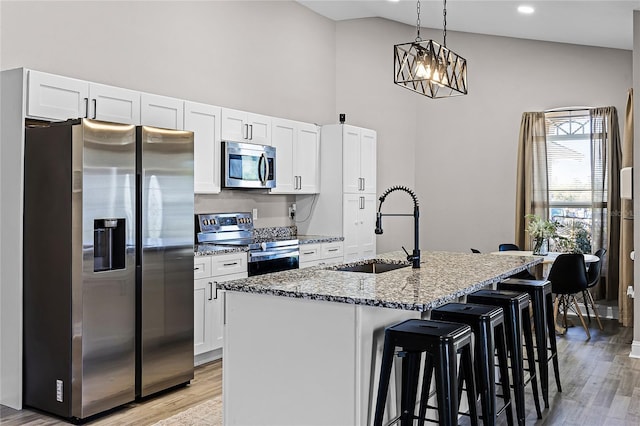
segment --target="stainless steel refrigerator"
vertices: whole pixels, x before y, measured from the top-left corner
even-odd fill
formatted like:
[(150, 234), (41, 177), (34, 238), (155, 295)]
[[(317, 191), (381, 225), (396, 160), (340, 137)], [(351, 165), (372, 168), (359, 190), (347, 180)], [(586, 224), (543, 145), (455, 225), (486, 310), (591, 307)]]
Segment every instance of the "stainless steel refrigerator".
[(83, 419), (156, 392), (189, 382), (193, 377), (193, 133), (118, 124), (83, 119), (26, 129), (25, 156), (24, 237), (24, 404), (70, 419)]

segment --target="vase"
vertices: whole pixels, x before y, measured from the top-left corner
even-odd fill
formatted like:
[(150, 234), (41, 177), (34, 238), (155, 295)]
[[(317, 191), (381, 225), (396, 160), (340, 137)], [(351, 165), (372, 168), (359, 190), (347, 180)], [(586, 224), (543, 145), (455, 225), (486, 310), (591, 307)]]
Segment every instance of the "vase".
[(534, 242), (533, 254), (536, 255), (544, 256), (548, 254), (548, 239), (542, 238), (536, 238), (535, 237)]

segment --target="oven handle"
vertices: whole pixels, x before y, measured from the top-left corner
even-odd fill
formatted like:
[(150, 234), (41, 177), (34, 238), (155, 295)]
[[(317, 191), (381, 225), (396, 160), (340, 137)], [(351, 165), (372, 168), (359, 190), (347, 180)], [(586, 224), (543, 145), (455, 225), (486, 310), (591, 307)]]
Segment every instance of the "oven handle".
[(255, 262), (263, 260), (267, 260), (290, 257), (295, 257), (299, 256), (299, 247), (276, 247), (261, 251), (250, 251), (248, 262)]

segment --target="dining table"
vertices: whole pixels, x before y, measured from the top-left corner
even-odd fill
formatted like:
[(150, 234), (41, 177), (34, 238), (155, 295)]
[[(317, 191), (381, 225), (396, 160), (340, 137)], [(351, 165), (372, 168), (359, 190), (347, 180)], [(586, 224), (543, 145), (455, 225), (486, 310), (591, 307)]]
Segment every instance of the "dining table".
[[(553, 263), (558, 256), (564, 253), (558, 252), (548, 252), (543, 258), (542, 262), (534, 266), (532, 271), (529, 271), (538, 279), (546, 279)], [(516, 250), (508, 250), (506, 251), (498, 251), (490, 253), (496, 255), (521, 256), (535, 256), (532, 251)], [(592, 254), (584, 254), (584, 258), (586, 266), (592, 263), (599, 261), (599, 257)]]

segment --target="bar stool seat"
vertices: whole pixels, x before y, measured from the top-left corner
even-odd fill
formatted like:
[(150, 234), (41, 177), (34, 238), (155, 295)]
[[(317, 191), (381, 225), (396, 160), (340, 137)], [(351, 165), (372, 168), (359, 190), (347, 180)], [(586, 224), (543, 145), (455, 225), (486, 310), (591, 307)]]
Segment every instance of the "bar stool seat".
[[(532, 303), (534, 328), (538, 355), (537, 360), (540, 373), (540, 380), (545, 407), (549, 407), (548, 396), (549, 380), (548, 375), (549, 365), (549, 360), (552, 360), (558, 392), (562, 392), (559, 372), (555, 325), (553, 310), (553, 302), (552, 285), (550, 281), (546, 280), (530, 280), (509, 278), (497, 284), (498, 290), (524, 291), (530, 295)], [(549, 343), (546, 342), (548, 337)]]
[[(480, 290), (467, 295), (467, 302), (502, 307), (504, 311), (507, 344), (511, 362), (512, 377), (518, 425), (525, 425), (525, 394), (524, 390), (527, 383), (531, 383), (536, 411), (538, 418), (542, 418), (539, 400), (534, 357), (533, 338), (531, 331), (531, 320), (528, 314), (530, 296), (526, 293), (501, 290)], [(525, 383), (524, 376), (524, 361), (522, 339), (524, 334), (528, 363), (529, 379)]]
[[(504, 317), (502, 307), (466, 303), (449, 303), (431, 311), (431, 319), (463, 323), (470, 326), (474, 335), (474, 369), (476, 376), (476, 386), (480, 393), (482, 410), (482, 417), (485, 425), (495, 425), (497, 416), (506, 411), (508, 426), (513, 426), (513, 415), (511, 407), (511, 403), (506, 341), (504, 329)], [(502, 391), (503, 405), (501, 409), (497, 411), (495, 369), (494, 360), (497, 351)]]
[[(456, 323), (428, 320), (410, 319), (386, 328), (382, 360), (374, 420), (374, 426), (382, 426), (393, 361), (396, 347), (402, 348), (397, 356), (402, 357), (401, 410), (399, 418), (394, 419), (392, 423), (399, 419), (402, 426), (414, 425), (414, 420), (418, 419), (420, 425), (424, 424), (430, 385), (433, 372), (435, 370), (436, 393), (438, 417), (438, 423), (445, 425), (457, 424), (459, 401), (458, 380), (465, 381), (472, 425), (478, 425), (475, 403), (477, 397), (475, 386), (471, 353), (471, 328), (467, 325)], [(414, 415), (418, 392), (419, 372), (422, 353), (426, 355), (421, 394), (419, 416)], [(457, 353), (461, 354), (460, 371), (457, 367)]]

